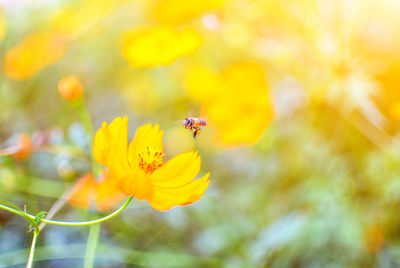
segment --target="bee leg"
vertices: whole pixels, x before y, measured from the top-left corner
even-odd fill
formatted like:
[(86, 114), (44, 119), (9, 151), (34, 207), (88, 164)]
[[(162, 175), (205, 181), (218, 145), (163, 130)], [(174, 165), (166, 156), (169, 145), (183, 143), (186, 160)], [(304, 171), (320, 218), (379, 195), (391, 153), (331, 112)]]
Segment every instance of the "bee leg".
[(200, 134), (201, 130), (201, 128), (197, 127), (196, 127), (193, 133), (193, 137), (196, 138), (196, 136)]

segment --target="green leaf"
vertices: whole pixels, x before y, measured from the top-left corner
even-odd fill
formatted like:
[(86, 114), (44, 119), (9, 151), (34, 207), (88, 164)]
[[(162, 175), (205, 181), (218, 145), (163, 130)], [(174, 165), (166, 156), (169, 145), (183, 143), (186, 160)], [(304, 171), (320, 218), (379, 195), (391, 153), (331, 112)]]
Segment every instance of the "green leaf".
[(46, 211), (42, 211), (38, 213), (35, 217), (34, 221), (36, 225), (35, 227), (33, 224), (30, 224), (28, 228), (28, 232), (30, 232), (34, 230), (39, 231), (37, 230), (38, 226), (37, 228), (38, 225), (45, 216), (46, 216), (47, 212)]

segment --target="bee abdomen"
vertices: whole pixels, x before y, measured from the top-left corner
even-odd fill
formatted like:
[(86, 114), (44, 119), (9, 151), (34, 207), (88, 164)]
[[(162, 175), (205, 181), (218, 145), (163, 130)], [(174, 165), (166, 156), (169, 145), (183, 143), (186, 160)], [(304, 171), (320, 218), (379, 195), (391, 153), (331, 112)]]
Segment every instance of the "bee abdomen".
[(203, 119), (198, 119), (198, 124), (201, 126), (206, 126), (207, 124), (205, 120)]

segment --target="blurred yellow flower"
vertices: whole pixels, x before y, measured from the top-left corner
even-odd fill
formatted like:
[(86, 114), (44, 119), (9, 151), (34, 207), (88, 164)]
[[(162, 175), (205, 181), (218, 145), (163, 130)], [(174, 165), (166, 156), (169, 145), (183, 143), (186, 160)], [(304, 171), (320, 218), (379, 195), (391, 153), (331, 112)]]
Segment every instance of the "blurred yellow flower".
[(386, 66), (376, 78), (377, 82), (379, 83), (380, 87), (379, 95), (375, 96), (375, 100), (383, 114), (395, 121), (400, 121), (400, 91), (398, 90), (398, 86), (400, 82), (400, 61), (398, 57), (394, 57), (394, 59), (385, 61)]
[(53, 31), (61, 33), (68, 36), (72, 38), (80, 37), (82, 35), (87, 35), (91, 31), (95, 31), (99, 28), (97, 24), (108, 15), (112, 12), (115, 7), (119, 4), (120, 0), (104, 0), (100, 1), (94, 0), (85, 0), (87, 1), (82, 1), (78, 4), (65, 8), (63, 8), (51, 17), (49, 23)]
[(172, 64), (174, 62), (179, 58), (195, 51), (202, 45), (203, 41), (201, 36), (192, 28), (185, 28), (181, 30), (168, 26), (158, 26), (146, 27), (144, 26), (135, 28), (126, 32), (122, 36), (122, 55), (130, 64), (134, 68), (146, 67), (150, 68)]
[(67, 198), (68, 203), (72, 206), (80, 208), (88, 208), (92, 205), (95, 204), (97, 210), (101, 211), (111, 209), (123, 199), (126, 197), (117, 187), (115, 181), (112, 177), (108, 176), (108, 172), (105, 172), (100, 180), (95, 179), (92, 174), (88, 174), (80, 178), (71, 190)]
[(395, 120), (396, 121), (400, 121), (400, 102), (396, 102), (390, 106), (390, 111), (389, 111), (391, 119)]
[(201, 15), (206, 12), (214, 10), (220, 8), (223, 4), (224, 0), (187, 0), (183, 1), (179, 0), (160, 0), (155, 2), (155, 4), (150, 11), (150, 16), (155, 18), (155, 20), (159, 22), (164, 24), (179, 25), (187, 22)]
[(41, 33), (37, 34), (34, 34), (26, 38), (19, 44), (8, 51), (5, 56), (4, 62), (6, 75), (11, 78), (19, 80), (28, 78), (34, 75), (43, 68), (56, 62), (61, 59), (65, 52), (67, 47), (66, 40), (61, 36), (50, 33)]
[(2, 9), (0, 7), (0, 41), (2, 41), (5, 35), (6, 31), (6, 25)]
[(138, 128), (135, 136), (128, 146), (127, 133), (128, 132), (127, 117), (122, 118), (118, 117), (108, 125), (105, 121), (95, 135), (93, 147), (93, 153), (96, 160), (103, 165), (107, 167), (110, 175), (116, 181), (118, 186), (125, 194), (133, 196), (140, 200), (148, 200), (153, 208), (162, 211), (178, 205), (188, 205), (198, 200), (204, 193), (209, 184), (209, 173), (199, 179), (194, 180), (200, 171), (201, 161), (197, 153), (192, 151), (178, 155), (165, 163), (162, 158), (164, 157), (162, 140), (163, 134), (158, 125), (153, 126), (149, 123)]
[(80, 79), (76, 76), (75, 75), (71, 75), (63, 78), (59, 81), (58, 85), (58, 89), (60, 94), (64, 99), (68, 101), (72, 101), (80, 99), (84, 93), (83, 86)]
[(196, 101), (200, 102), (202, 107), (202, 112), (207, 119), (210, 127), (216, 129), (216, 139), (219, 145), (223, 147), (251, 146), (259, 140), (265, 130), (271, 123), (275, 117), (275, 110), (271, 99), (272, 91), (268, 83), (264, 68), (259, 64), (252, 62), (241, 62), (229, 65), (221, 74), (214, 73), (210, 70), (204, 67), (194, 67), (187, 72), (185, 79), (185, 84), (187, 91), (189, 97)]

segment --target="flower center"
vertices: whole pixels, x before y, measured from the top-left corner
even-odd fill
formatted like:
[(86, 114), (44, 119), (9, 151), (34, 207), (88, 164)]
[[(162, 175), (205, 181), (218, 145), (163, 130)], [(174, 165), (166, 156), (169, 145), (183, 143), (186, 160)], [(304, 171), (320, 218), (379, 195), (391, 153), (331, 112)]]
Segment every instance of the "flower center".
[(139, 158), (139, 167), (145, 171), (147, 173), (151, 173), (158, 168), (162, 166), (163, 162), (163, 159), (162, 159), (165, 154), (162, 152), (158, 151), (154, 148), (149, 148), (151, 147), (147, 146), (145, 151), (141, 153), (138, 154)]

